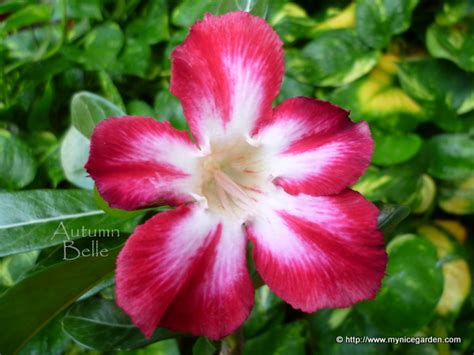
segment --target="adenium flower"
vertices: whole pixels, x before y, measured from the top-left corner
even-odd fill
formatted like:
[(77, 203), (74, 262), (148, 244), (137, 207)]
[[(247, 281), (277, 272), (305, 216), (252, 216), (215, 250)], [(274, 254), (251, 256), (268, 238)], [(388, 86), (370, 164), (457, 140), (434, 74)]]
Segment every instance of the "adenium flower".
[(289, 99), (272, 109), (272, 102), (278, 94), (284, 70), (282, 43), (278, 36), (264, 20), (244, 12), (233, 12), (218, 17), (211, 15), (193, 25), (187, 39), (172, 52), (171, 91), (181, 101), (193, 138), (163, 122), (144, 117), (108, 118), (97, 125), (92, 136), (90, 156), (86, 168), (104, 199), (113, 207), (129, 210), (166, 204), (177, 208), (156, 215), (137, 228), (127, 241), (117, 260), (116, 277), (116, 301), (148, 338), (159, 325), (173, 330), (216, 338), (231, 334), (248, 316), (254, 303), (254, 291), (247, 267), (247, 247), (250, 240), (256, 270), (275, 294), (297, 309), (310, 313), (325, 307), (347, 307), (359, 301), (374, 298), (380, 286), (387, 262), (382, 233), (377, 228), (378, 209), (358, 193), (347, 188), (363, 174), (371, 158), (373, 143), (367, 123), (352, 123), (346, 111), (325, 101), (302, 97)]

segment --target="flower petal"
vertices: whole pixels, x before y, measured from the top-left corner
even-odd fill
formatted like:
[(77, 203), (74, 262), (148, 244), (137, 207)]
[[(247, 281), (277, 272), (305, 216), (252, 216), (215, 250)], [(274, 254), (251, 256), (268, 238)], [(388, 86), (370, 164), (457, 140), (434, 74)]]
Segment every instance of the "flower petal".
[(189, 204), (170, 211), (158, 214), (137, 229), (127, 242), (117, 261), (116, 280), (117, 303), (130, 315), (134, 323), (149, 337), (158, 325), (164, 326), (174, 331), (187, 332), (216, 339), (229, 334), (242, 324), (249, 314), (253, 304), (254, 292), (246, 265), (246, 240), (242, 225), (223, 223), (217, 218), (196, 204)]
[(258, 133), (255, 137), (268, 152), (268, 156), (271, 174), (275, 178), (274, 183), (284, 188), (288, 193), (293, 194), (303, 193), (313, 195), (327, 195), (337, 193), (356, 182), (369, 165), (373, 149), (373, 142), (368, 125), (364, 122), (357, 124), (351, 122), (348, 117), (348, 112), (336, 106), (324, 101), (308, 98), (298, 97), (286, 100), (275, 108), (272, 120), (261, 127)]
[(191, 29), (190, 33), (184, 43), (176, 48), (172, 54), (171, 92), (179, 98), (183, 106), (184, 112), (194, 136), (201, 146), (208, 146), (210, 138), (216, 139), (235, 134), (248, 134), (253, 128), (258, 120), (265, 119), (271, 115), (272, 100), (278, 95), (284, 69), (282, 43), (275, 31), (262, 19), (244, 12), (233, 12), (220, 16), (206, 15), (204, 20), (197, 22)]
[(107, 119), (99, 123), (96, 127), (91, 138), (91, 147), (89, 159), (85, 168), (94, 180), (101, 195), (111, 206), (128, 210), (153, 205), (164, 204), (177, 205), (193, 199), (190, 194), (197, 183), (198, 158), (199, 153), (198, 149), (189, 139), (186, 133), (173, 128), (166, 122), (159, 122), (151, 118), (139, 117), (122, 117)]
[(263, 279), (276, 294), (296, 308), (309, 312), (328, 307), (346, 307), (362, 300), (374, 298), (379, 288), (385, 271), (387, 259), (382, 233), (376, 229), (378, 209), (356, 192), (348, 189), (338, 195), (317, 197), (301, 194), (297, 196), (288, 195), (279, 188), (268, 202), (268, 211), (248, 225), (247, 231), (254, 246), (253, 252), (256, 268)]

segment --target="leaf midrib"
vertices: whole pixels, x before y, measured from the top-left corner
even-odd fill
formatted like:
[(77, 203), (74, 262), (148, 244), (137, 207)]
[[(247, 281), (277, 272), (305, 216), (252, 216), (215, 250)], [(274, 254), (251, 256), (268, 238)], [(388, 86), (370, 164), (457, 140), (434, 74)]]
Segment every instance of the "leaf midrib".
[(60, 220), (64, 220), (78, 218), (91, 216), (105, 214), (105, 212), (101, 210), (94, 210), (96, 211), (91, 211), (78, 213), (61, 215), (45, 218), (36, 219), (30, 220), (23, 222), (13, 223), (5, 225), (0, 225), (0, 230), (5, 229), (21, 227), (31, 225), (39, 224), (43, 224), (51, 222)]

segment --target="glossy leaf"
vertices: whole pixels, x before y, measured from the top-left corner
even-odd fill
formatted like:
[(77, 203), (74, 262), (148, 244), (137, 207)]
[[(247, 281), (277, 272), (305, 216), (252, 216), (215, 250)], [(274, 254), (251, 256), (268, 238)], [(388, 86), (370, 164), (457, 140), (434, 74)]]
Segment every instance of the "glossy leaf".
[(410, 214), (410, 210), (406, 206), (402, 205), (388, 204), (379, 204), (378, 228), (386, 233), (389, 233), (393, 231), (399, 223), (403, 221)]
[(310, 97), (313, 96), (314, 90), (311, 85), (302, 83), (288, 76), (284, 76), (279, 94), (276, 100), (277, 103), (280, 103), (286, 99), (298, 96), (306, 96)]
[(385, 169), (378, 169), (374, 167), (369, 168), (366, 172), (352, 188), (360, 192), (367, 198), (373, 201), (380, 201), (390, 203), (400, 204), (410, 206), (416, 201), (417, 195), (421, 187), (420, 182), (423, 176), (417, 171), (413, 169), (408, 165), (403, 166), (396, 166)]
[(441, 26), (437, 24), (433, 24), (427, 31), (426, 38), (427, 47), (430, 53), (434, 57), (447, 59), (455, 63), (461, 68), (467, 71), (474, 72), (474, 44), (472, 39), (474, 38), (474, 20), (466, 20), (466, 21), (458, 23), (449, 27)]
[(316, 352), (331, 355), (341, 354), (362, 355), (375, 355), (387, 352), (389, 346), (382, 344), (362, 343), (356, 344), (347, 340), (356, 337), (363, 338), (364, 336), (371, 337), (379, 337), (382, 335), (379, 330), (354, 308), (345, 308), (341, 309), (327, 309), (321, 310), (310, 316), (311, 331), (314, 338), (319, 340), (316, 345)]
[(370, 49), (363, 43), (353, 29), (338, 29), (317, 33), (312, 41), (303, 48), (302, 53), (287, 51), (287, 71), (289, 75), (304, 83), (314, 84), (320, 86), (340, 86), (352, 82), (367, 73), (377, 64), (378, 52)]
[(119, 355), (180, 355), (180, 351), (179, 349), (178, 342), (174, 339), (169, 339), (167, 340), (163, 340), (155, 343), (144, 348), (130, 351), (122, 351), (116, 353)]
[(101, 0), (68, 0), (66, 4), (67, 4), (67, 14), (72, 17), (81, 19), (82, 18), (90, 18), (96, 20), (101, 20), (102, 18), (101, 9), (100, 4), (101, 6)]
[(375, 48), (383, 48), (387, 46), (392, 36), (403, 32), (409, 28), (411, 20), (412, 13), (419, 1), (417, 0), (382, 0), (378, 1), (368, 0), (356, 0), (356, 28), (359, 35), (366, 43)]
[(393, 55), (387, 54), (380, 57), (376, 67), (366, 76), (334, 91), (329, 95), (328, 99), (333, 102), (351, 111), (351, 118), (356, 121), (360, 121), (364, 120), (389, 132), (393, 131), (397, 132), (414, 130), (420, 123), (426, 120), (426, 115), (421, 106), (403, 91), (398, 84), (396, 76), (399, 58)]
[(399, 64), (398, 76), (404, 90), (412, 97), (426, 107), (435, 123), (439, 120), (447, 119), (451, 119), (453, 114), (462, 114), (474, 109), (474, 74), (465, 73), (454, 65), (448, 62), (434, 59), (421, 59), (417, 60), (406, 61)]
[(445, 180), (458, 180), (469, 177), (473, 174), (474, 160), (474, 138), (466, 134), (445, 134), (439, 135), (432, 138), (429, 144), (430, 152), (430, 161), (429, 170), (430, 174), (437, 178)]
[[(15, 327), (2, 327), (0, 334), (0, 349), (7, 354), (13, 353), (19, 350), (22, 346), (45, 326), (57, 315), (70, 305), (85, 292), (113, 272), (115, 265), (115, 259), (119, 251), (119, 247), (111, 251), (107, 257), (83, 257), (68, 261), (61, 262), (39, 272), (24, 280), (11, 288), (0, 297), (0, 324), (15, 324)], [(32, 303), (32, 295), (34, 295), (34, 303)]]
[(52, 13), (50, 6), (46, 4), (39, 4), (37, 5), (31, 5), (27, 6), (10, 16), (5, 21), (0, 24), (0, 32), (9, 32), (36, 23), (41, 22), (45, 22), (50, 20)]
[(304, 334), (305, 330), (305, 325), (301, 321), (280, 326), (259, 336), (246, 341), (243, 353), (245, 355), (257, 354), (266, 355), (279, 353), (283, 354), (300, 355), (305, 355), (305, 338)]
[(283, 323), (285, 315), (284, 303), (270, 290), (268, 286), (264, 285), (255, 290), (255, 304), (249, 317), (244, 326), (244, 337), (249, 338), (259, 334), (266, 329), (267, 330), (278, 326)]
[(146, 2), (146, 5), (142, 9), (141, 16), (137, 16), (127, 27), (126, 32), (128, 36), (146, 44), (154, 44), (168, 39), (169, 37), (167, 0), (152, 0)]
[(84, 40), (84, 44), (83, 48), (80, 48), (69, 46), (64, 49), (64, 53), (68, 59), (83, 64), (90, 70), (98, 70), (107, 69), (110, 65), (114, 64), (121, 49), (124, 43), (124, 36), (119, 25), (114, 22), (107, 22), (96, 27), (92, 31), (88, 32)]
[[(279, 11), (274, 13), (272, 17), (269, 21), (274, 28), (285, 43), (293, 43), (298, 40), (306, 38), (310, 38), (310, 35), (315, 25), (315, 21), (310, 17), (302, 7), (294, 3), (286, 3)], [(259, 16), (264, 17), (260, 13)]]
[(188, 27), (192, 25), (195, 21), (203, 17), (206, 12), (215, 12), (212, 10), (215, 10), (217, 5), (215, 1), (211, 0), (204, 0), (200, 1), (190, 0), (184, 0), (173, 10), (172, 15), (172, 23), (177, 26), (184, 27)]
[(72, 125), (64, 136), (60, 149), (60, 157), (62, 169), (67, 180), (78, 187), (86, 189), (92, 189), (94, 185), (93, 180), (88, 175), (84, 168), (89, 156), (89, 149), (90, 141)]
[(0, 256), (40, 249), (50, 246), (62, 244), (64, 240), (72, 240), (85, 237), (98, 230), (115, 230), (124, 224), (125, 220), (117, 220), (106, 215), (95, 203), (92, 192), (80, 190), (32, 190), (34, 191), (4, 192), (0, 193), (0, 199), (2, 203), (0, 207)]
[(445, 1), (436, 16), (436, 22), (441, 25), (451, 25), (457, 22), (470, 15), (474, 12), (474, 2), (471, 0), (448, 0), (450, 1)]
[(20, 350), (19, 355), (40, 355), (46, 353), (52, 355), (60, 355), (64, 353), (67, 347), (72, 341), (62, 330), (61, 322), (62, 314), (59, 314), (28, 341), (26, 345)]
[(418, 228), (418, 233), (434, 244), (437, 250), (439, 260), (442, 266), (444, 281), (444, 286), (442, 295), (437, 305), (436, 310), (437, 314), (443, 317), (448, 317), (452, 315), (456, 315), (460, 310), (461, 306), (468, 296), (471, 286), (471, 278), (469, 266), (463, 256), (464, 252), (456, 237), (450, 234), (447, 227), (451, 221), (443, 221), (444, 223), (425, 224)]
[(437, 262), (436, 248), (429, 242), (416, 235), (411, 234), (399, 236), (392, 240), (387, 247), (389, 259), (387, 274), (383, 281), (382, 287), (374, 301), (367, 301), (359, 304), (360, 310), (366, 312), (375, 326), (386, 335), (412, 335), (428, 323), (433, 316), (443, 289), (443, 276), (441, 268)]
[(140, 100), (133, 100), (127, 103), (127, 111), (130, 115), (137, 116), (142, 116), (155, 118), (157, 116), (153, 108), (144, 101)]
[(471, 176), (466, 179), (441, 183), (440, 188), (438, 203), (442, 210), (457, 215), (465, 215), (474, 214), (474, 177)]
[(419, 150), (422, 144), (422, 140), (418, 135), (412, 134), (406, 134), (396, 133), (390, 134), (379, 133), (374, 134), (375, 146), (372, 162), (377, 165), (386, 166), (398, 164), (408, 160), (414, 156)]
[(107, 117), (116, 117), (125, 115), (122, 109), (100, 96), (89, 92), (79, 92), (72, 97), (71, 104), (71, 118), (73, 126), (86, 137), (89, 138), (96, 124)]
[(170, 121), (173, 127), (178, 129), (183, 130), (187, 128), (187, 122), (185, 119), (179, 100), (174, 96), (167, 90), (163, 90), (156, 95), (154, 102), (154, 109), (159, 120), (162, 121)]
[[(121, 96), (117, 88), (109, 75), (104, 71), (99, 71), (97, 77), (104, 96), (107, 102), (106, 103), (102, 102), (99, 105), (104, 107), (108, 107), (109, 101), (114, 107), (114, 111), (125, 111), (125, 106)], [(98, 103), (102, 97), (95, 97), (95, 103)], [(115, 110), (115, 106), (119, 108), (119, 110)], [(72, 106), (73, 101), (70, 105)], [(72, 108), (71, 113), (72, 115)], [(91, 97), (88, 98), (91, 99)]]
[(67, 313), (62, 322), (64, 331), (76, 342), (91, 349), (103, 351), (122, 350), (130, 350), (142, 347), (154, 342), (172, 337), (173, 333), (160, 328), (156, 331), (151, 339), (146, 339), (139, 329), (133, 324), (128, 316), (113, 301), (95, 298), (90, 298), (74, 305)]
[(134, 75), (142, 77), (146, 76), (150, 68), (152, 56), (152, 53), (149, 45), (142, 40), (131, 38), (127, 38), (125, 44), (124, 49), (113, 67), (113, 71), (122, 74)]
[(21, 253), (17, 255), (10, 256), (0, 259), (0, 286), (10, 287), (14, 285), (23, 275), (35, 265), (38, 255), (38, 251), (30, 251), (32, 252)]
[(216, 353), (217, 349), (215, 345), (211, 342), (211, 340), (205, 337), (199, 337), (198, 339), (193, 346), (193, 347), (192, 351), (193, 355), (212, 355)]
[(35, 176), (36, 172), (36, 164), (31, 149), (22, 141), (7, 131), (0, 129), (0, 164), (1, 168), (0, 173), (0, 188), (4, 188), (13, 190), (22, 188), (31, 183)]

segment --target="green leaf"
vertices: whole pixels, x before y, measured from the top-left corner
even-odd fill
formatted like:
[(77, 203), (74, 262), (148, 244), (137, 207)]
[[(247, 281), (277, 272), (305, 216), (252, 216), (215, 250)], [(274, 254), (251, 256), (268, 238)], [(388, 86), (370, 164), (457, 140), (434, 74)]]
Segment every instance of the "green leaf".
[(364, 42), (372, 47), (381, 49), (387, 46), (392, 36), (403, 32), (409, 28), (411, 20), (412, 13), (419, 1), (417, 0), (356, 0), (356, 26), (357, 32)]
[(77, 186), (86, 189), (93, 189), (94, 184), (93, 180), (88, 175), (84, 168), (89, 156), (89, 149), (90, 141), (73, 126), (71, 126), (64, 136), (60, 149), (60, 158), (65, 177), (68, 181)]
[(25, 272), (32, 268), (35, 264), (38, 256), (38, 251), (30, 251), (32, 252), (21, 253), (17, 255), (10, 256), (0, 259), (0, 286), (4, 286), (9, 287), (13, 286), (22, 276)]
[(442, 26), (435, 24), (429, 27), (426, 36), (426, 42), (428, 50), (433, 57), (447, 59), (455, 63), (461, 68), (468, 71), (474, 71), (474, 20), (470, 19), (448, 27)]
[(406, 205), (410, 206), (416, 199), (417, 194), (420, 187), (421, 173), (415, 170), (411, 164), (407, 166), (396, 166), (386, 169), (378, 169), (374, 167), (370, 167), (360, 179), (352, 188), (361, 193), (370, 200)]
[[(48, 26), (34, 27), (27, 28), (15, 33), (9, 35), (4, 42), (9, 51), (9, 56), (12, 58), (16, 58), (25, 62), (30, 62), (39, 61), (44, 58), (47, 58), (54, 54), (59, 48), (62, 42), (64, 28), (62, 24), (54, 23)], [(20, 61), (17, 65), (22, 65)]]
[(375, 148), (372, 162), (377, 165), (388, 166), (404, 162), (415, 156), (420, 149), (422, 144), (422, 140), (417, 134), (403, 133), (395, 133), (389, 134), (375, 131), (373, 136), (375, 141)]
[(280, 103), (286, 99), (298, 96), (306, 96), (310, 97), (314, 95), (314, 90), (312, 86), (307, 84), (302, 83), (288, 76), (283, 77), (282, 85), (280, 91), (276, 100), (277, 103)]
[(435, 136), (429, 141), (430, 155), (429, 173), (435, 177), (444, 180), (458, 180), (466, 178), (473, 174), (474, 160), (474, 139), (467, 134), (445, 134)]
[(0, 164), (1, 168), (0, 173), (0, 188), (13, 189), (20, 189), (26, 186), (33, 181), (36, 173), (36, 164), (31, 149), (22, 141), (14, 136), (6, 130), (0, 129)]
[(304, 9), (295, 3), (286, 3), (278, 12), (274, 13), (270, 21), (271, 24), (285, 43), (292, 43), (299, 39), (308, 38), (311, 31), (315, 25), (315, 21), (311, 18), (308, 15)]
[(386, 233), (392, 232), (396, 227), (401, 222), (410, 214), (410, 210), (405, 206), (401, 205), (389, 204), (379, 204), (378, 228)]
[(125, 106), (121, 96), (117, 88), (109, 75), (104, 71), (99, 71), (98, 76), (99, 84), (106, 100), (109, 100), (112, 104), (119, 108), (119, 110), (123, 111), (125, 110)]
[(188, 126), (182, 110), (182, 107), (178, 99), (174, 96), (167, 90), (163, 90), (156, 95), (154, 102), (154, 109), (160, 121), (169, 121), (172, 125), (174, 127), (181, 130), (185, 130)]
[(19, 355), (39, 355), (43, 354), (54, 355), (58, 355), (65, 354), (67, 345), (71, 342), (70, 338), (62, 331), (61, 320), (63, 314), (60, 314), (39, 331), (36, 335), (32, 337), (19, 353)]
[(84, 58), (86, 66), (90, 69), (107, 69), (107, 66), (114, 62), (119, 52), (123, 45), (124, 39), (123, 34), (119, 26), (115, 23), (107, 23), (97, 27), (88, 34), (85, 39), (84, 51)]
[(102, 20), (101, 7), (101, 0), (69, 0), (66, 2), (67, 8), (67, 12), (68, 16), (78, 19), (86, 18), (90, 18), (96, 20)]
[(86, 137), (90, 137), (94, 128), (99, 122), (108, 117), (117, 117), (126, 115), (120, 108), (102, 97), (89, 92), (79, 92), (72, 97), (71, 104), (71, 120), (74, 127)]
[(180, 351), (179, 349), (178, 342), (174, 339), (169, 339), (167, 340), (163, 340), (148, 346), (142, 349), (135, 350), (131, 351), (118, 352), (117, 355), (180, 355)]
[(295, 355), (305, 355), (305, 325), (301, 322), (295, 322), (282, 326), (278, 327), (259, 336), (246, 341), (243, 353), (245, 355), (251, 355), (255, 354), (264, 355), (282, 354)]
[(109, 217), (100, 209), (96, 206), (92, 191), (76, 190), (29, 190), (31, 191), (8, 192), (0, 192), (0, 199), (2, 203), (0, 207), (0, 256), (9, 255), (44, 248), (50, 246), (61, 244), (68, 239), (72, 240), (88, 236), (81, 232), (84, 227), (86, 231), (109, 230), (116, 230), (124, 225), (126, 221)]
[(50, 20), (52, 15), (52, 9), (50, 5), (46, 4), (41, 4), (37, 5), (31, 5), (27, 6), (8, 17), (0, 25), (0, 32), (9, 32), (15, 30), (37, 23), (42, 22), (46, 22)]
[(200, 1), (190, 0), (183, 0), (179, 5), (175, 7), (172, 13), (172, 23), (177, 26), (182, 27), (190, 27), (196, 20), (201, 19), (206, 12), (210, 12), (213, 13), (216, 7), (216, 4), (214, 0), (204, 0)]
[(38, 97), (35, 100), (32, 106), (31, 111), (28, 117), (28, 127), (32, 130), (44, 130), (50, 128), (50, 122), (49, 117), (54, 98), (54, 91), (52, 81), (49, 81), (45, 84), (43, 93)]
[(121, 49), (124, 43), (124, 36), (118, 24), (112, 22), (108, 22), (98, 26), (88, 33), (84, 39), (84, 46), (83, 50), (70, 45), (64, 49), (64, 53), (68, 59), (85, 65), (88, 70), (107, 70), (110, 66), (114, 64)]
[(404, 90), (412, 97), (425, 107), (432, 116), (433, 121), (437, 124), (437, 120), (445, 120), (456, 119), (455, 113), (462, 114), (474, 109), (474, 74), (467, 73), (461, 70), (454, 65), (446, 61), (429, 58), (430, 59), (423, 59), (406, 61), (399, 64), (398, 76)]
[(412, 335), (428, 323), (434, 315), (435, 309), (443, 291), (443, 274), (437, 258), (436, 248), (429, 241), (412, 234), (399, 236), (391, 241), (387, 248), (389, 259), (386, 275), (383, 281), (382, 286), (375, 300), (359, 303), (356, 307), (367, 314), (375, 326), (386, 335)]
[(445, 26), (447, 25), (451, 25), (474, 13), (474, 1), (470, 0), (450, 0), (443, 2), (442, 7), (440, 11), (436, 16), (436, 22), (441, 25)]
[[(312, 334), (314, 339), (318, 339), (315, 343), (315, 353), (320, 353), (330, 355), (350, 354), (351, 355), (374, 355), (387, 353), (387, 345), (381, 344), (361, 343), (357, 344), (346, 341), (346, 338), (357, 337), (363, 338), (364, 336), (373, 337), (381, 337), (380, 332), (361, 314), (356, 309), (346, 308), (340, 309), (326, 309), (318, 311), (310, 316)], [(337, 341), (338, 337), (342, 337), (343, 342)]]
[(60, 150), (60, 145), (58, 144), (45, 156), (44, 161), (44, 168), (48, 177), (51, 182), (53, 187), (57, 187), (59, 183), (66, 179), (61, 163)]
[(61, 56), (53, 56), (53, 57), (46, 59), (36, 63), (32, 63), (25, 67), (21, 69), (20, 74), (22, 78), (22, 89), (26, 91), (35, 88), (36, 86), (49, 80), (53, 77), (69, 69), (73, 65), (67, 59)]
[(255, 304), (249, 317), (244, 324), (244, 334), (245, 338), (250, 338), (255, 336), (265, 330), (278, 326), (283, 323), (285, 315), (285, 309), (283, 301), (276, 296), (265, 284), (256, 290), (255, 295)]
[(153, 108), (144, 101), (140, 100), (131, 100), (131, 101), (127, 103), (127, 111), (130, 115), (137, 116), (142, 116), (156, 118), (156, 114)]
[(126, 38), (125, 47), (118, 60), (113, 67), (113, 71), (122, 74), (134, 75), (142, 77), (146, 76), (150, 68), (152, 56), (152, 52), (150, 46), (143, 41), (132, 38)]
[(306, 45), (301, 52), (297, 51), (287, 51), (287, 68), (288, 74), (301, 82), (321, 86), (340, 86), (352, 82), (367, 73), (376, 65), (379, 53), (367, 47), (359, 38), (353, 29), (336, 29), (317, 33), (313, 40)]
[(366, 76), (355, 81), (332, 92), (328, 97), (329, 101), (341, 106), (351, 111), (351, 118), (357, 121), (366, 120), (376, 126), (388, 131), (410, 131), (415, 129), (418, 124), (426, 119), (425, 114), (421, 106), (410, 97), (399, 87), (396, 76), (398, 57), (388, 54), (381, 56), (377, 66)]
[(168, 16), (167, 0), (150, 0), (152, 1), (147, 1), (141, 12), (130, 24), (126, 30), (127, 35), (134, 38), (146, 44), (155, 44), (169, 39)]
[(439, 205), (444, 211), (457, 215), (465, 215), (474, 214), (474, 177), (471, 176), (467, 178), (459, 181), (454, 181), (444, 182), (440, 185), (440, 189), (438, 201)]
[[(83, 257), (68, 261), (61, 262), (43, 270), (22, 281), (5, 292), (0, 298), (0, 324), (15, 324), (10, 327), (3, 327), (0, 337), (0, 349), (7, 354), (15, 353), (56, 316), (70, 305), (84, 293), (112, 273), (115, 267), (115, 260), (120, 248), (111, 249), (107, 257)], [(34, 295), (34, 303), (32, 303), (32, 295)]]
[(90, 298), (74, 305), (67, 313), (62, 322), (64, 331), (75, 341), (82, 346), (87, 348), (101, 351), (124, 350), (130, 350), (143, 347), (151, 343), (175, 336), (173, 333), (164, 329), (157, 329), (151, 339), (146, 339), (141, 332), (131, 321), (128, 315), (123, 312), (113, 301), (96, 298)]
[(192, 354), (195, 355), (214, 355), (217, 351), (218, 350), (214, 344), (208, 338), (204, 337), (199, 337), (197, 341), (194, 344), (192, 350)]

